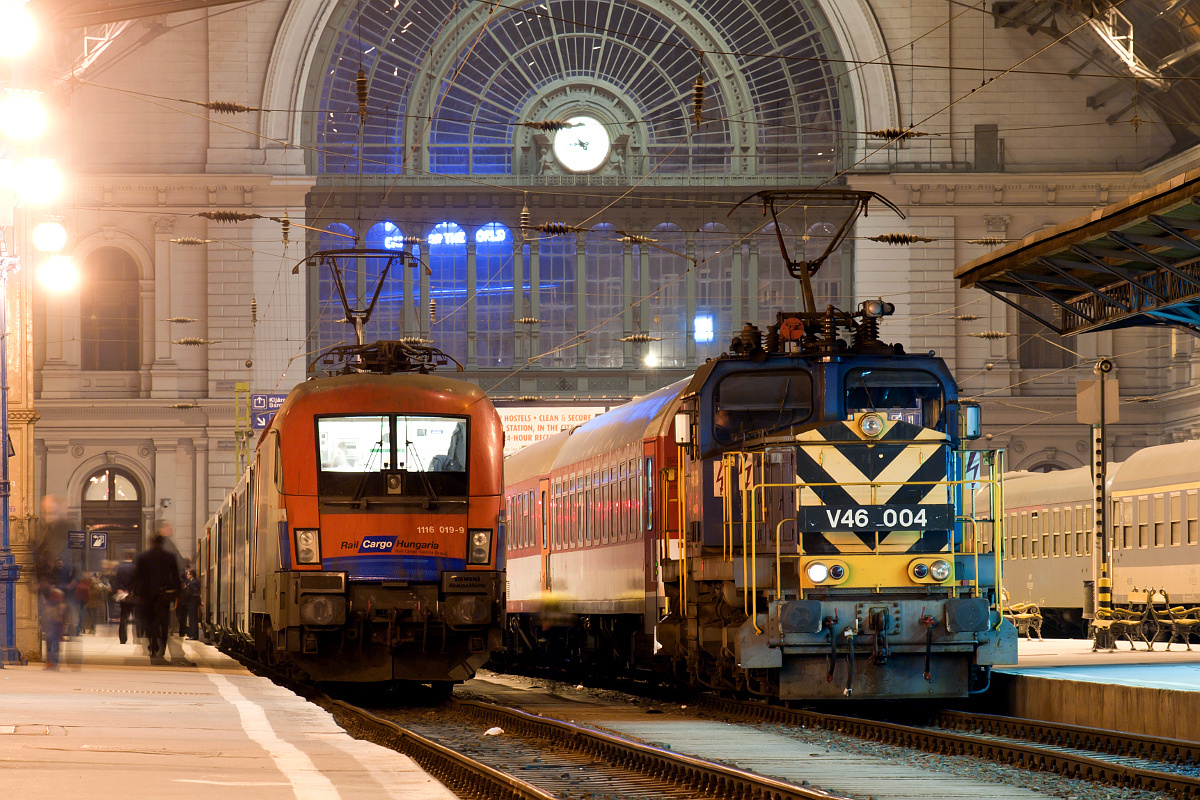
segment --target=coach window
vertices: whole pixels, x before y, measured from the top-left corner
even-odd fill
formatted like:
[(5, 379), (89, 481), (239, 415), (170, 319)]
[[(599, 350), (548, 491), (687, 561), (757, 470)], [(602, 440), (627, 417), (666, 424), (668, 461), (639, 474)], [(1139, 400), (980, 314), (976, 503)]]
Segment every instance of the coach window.
[(1197, 490), (1188, 490), (1187, 495), (1187, 544), (1194, 545), (1200, 542), (1200, 515), (1198, 515), (1198, 495)]
[(653, 529), (654, 511), (653, 497), (654, 493), (653, 466), (653, 457), (646, 457), (645, 462), (645, 491), (644, 495), (645, 507), (645, 530), (650, 533)]
[(1166, 544), (1166, 539), (1165, 498), (1161, 493), (1153, 496), (1152, 501), (1153, 505), (1154, 547), (1164, 547)]
[(1029, 519), (1030, 529), (1030, 558), (1039, 558), (1040, 541), (1042, 533), (1042, 515), (1040, 511), (1031, 512)]
[(1021, 512), (1020, 537), (1020, 558), (1024, 559), (1028, 557), (1028, 516), (1026, 512)]
[(812, 409), (812, 380), (808, 372), (732, 374), (718, 383), (714, 396), (713, 437), (719, 444), (730, 445), (773, 432), (785, 430), (808, 420)]
[(1074, 509), (1071, 507), (1066, 507), (1062, 509), (1063, 530), (1063, 543), (1062, 556), (1069, 557), (1073, 555), (1074, 541)]
[(915, 370), (877, 369), (852, 369), (845, 376), (845, 406), (848, 414), (867, 411), (886, 412), (888, 419), (900, 420), (924, 427), (941, 427), (944, 400), (942, 382), (931, 373)]
[(1182, 499), (1180, 493), (1176, 492), (1169, 495), (1169, 506), (1170, 546), (1180, 546), (1182, 539)]
[(1138, 548), (1149, 548), (1149, 498), (1143, 496), (1137, 499)]
[(1061, 548), (1062, 516), (1060, 507), (1052, 509), (1052, 544), (1051, 553), (1054, 558), (1060, 556)]

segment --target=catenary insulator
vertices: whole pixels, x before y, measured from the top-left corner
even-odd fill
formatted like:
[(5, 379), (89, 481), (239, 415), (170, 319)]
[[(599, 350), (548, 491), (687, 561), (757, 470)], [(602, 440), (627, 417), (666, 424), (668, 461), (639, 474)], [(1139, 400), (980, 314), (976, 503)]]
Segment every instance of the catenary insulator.
[(654, 337), (647, 333), (635, 333), (621, 338), (621, 342), (646, 343), (654, 341), (661, 341), (660, 337)]
[(173, 323), (190, 323), (198, 321), (197, 319), (188, 317), (180, 316), (168, 318), (166, 321)]
[(575, 127), (578, 125), (562, 119), (546, 120), (519, 123), (525, 127), (545, 132), (555, 132), (569, 128)]
[(172, 243), (187, 246), (199, 246), (204, 244), (211, 243), (211, 240), (194, 237), (181, 237), (168, 240)]
[(962, 314), (955, 317), (956, 320), (965, 322), (974, 321), (980, 319), (980, 315), (968, 314)]
[(437, 324), (436, 307), (436, 299), (431, 297), (429, 304), (429, 308), (431, 324)]
[(693, 88), (693, 105), (694, 123), (698, 128), (703, 122), (703, 115), (705, 96), (705, 86), (702, 72), (697, 78)]
[(919, 236), (908, 233), (903, 233), (893, 232), (875, 236), (865, 237), (869, 240), (893, 245), (902, 245), (918, 243), (926, 243), (935, 241), (935, 239)]
[(358, 113), (360, 120), (364, 120), (368, 115), (367, 107), (368, 95), (368, 90), (367, 77), (364, 69), (360, 67), (357, 72), (355, 83), (358, 106)]
[(564, 235), (575, 230), (574, 227), (566, 223), (548, 222), (535, 227), (535, 230), (552, 235)]
[(522, 209), (520, 213), (520, 228), (522, 232), (522, 238), (524, 238), (530, 226), (530, 213), (527, 201), (527, 196), (526, 194)]
[(985, 237), (977, 239), (967, 240), (967, 243), (986, 246), (1000, 246), (1006, 243), (1006, 239), (999, 237)]
[(513, 321), (517, 324), (528, 325), (542, 324), (543, 321), (538, 318), (534, 317), (523, 317)]
[(255, 324), (257, 323), (257, 310), (258, 310), (256, 298), (252, 297), (250, 307), (252, 323)]
[(211, 343), (210, 340), (198, 337), (185, 337), (178, 340), (175, 340), (171, 343), (186, 346), (199, 346)]
[(992, 340), (997, 340), (1009, 337), (1015, 335), (1012, 333), (1003, 331), (991, 330), (986, 331), (969, 333), (970, 336), (983, 339)]
[(218, 211), (204, 211), (196, 213), (198, 216), (215, 221), (229, 223), (254, 219), (261, 219), (263, 216), (255, 213), (247, 213), (228, 210), (222, 210)]
[(641, 244), (653, 244), (659, 240), (648, 237), (639, 235), (627, 235), (618, 239), (618, 242), (622, 243)]
[(282, 240), (282, 244), (286, 247), (289, 243), (289, 237), (291, 224), (288, 216), (285, 211), (281, 219), (280, 217)]
[(200, 104), (204, 107), (219, 113), (230, 114), (259, 110), (259, 109), (228, 101), (210, 101)]
[(876, 138), (892, 140), (903, 140), (911, 138), (927, 136), (932, 134), (925, 132), (899, 128), (885, 128), (866, 132), (867, 134)]

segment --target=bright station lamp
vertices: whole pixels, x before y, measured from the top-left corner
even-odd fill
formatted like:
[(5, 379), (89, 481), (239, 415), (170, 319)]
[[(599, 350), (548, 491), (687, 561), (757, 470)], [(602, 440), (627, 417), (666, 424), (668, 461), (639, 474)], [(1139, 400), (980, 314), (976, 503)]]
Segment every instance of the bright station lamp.
[(0, 103), (0, 132), (11, 139), (20, 140), (28, 140), (43, 134), (47, 124), (47, 115), (39, 99), (39, 92), (10, 89)]
[(73, 260), (69, 256), (61, 255), (51, 255), (39, 266), (37, 274), (39, 281), (49, 290), (59, 292), (70, 290), (78, 283), (79, 274)]
[(20, 58), (31, 50), (37, 38), (37, 27), (23, 0), (0, 0), (0, 57), (9, 58)]

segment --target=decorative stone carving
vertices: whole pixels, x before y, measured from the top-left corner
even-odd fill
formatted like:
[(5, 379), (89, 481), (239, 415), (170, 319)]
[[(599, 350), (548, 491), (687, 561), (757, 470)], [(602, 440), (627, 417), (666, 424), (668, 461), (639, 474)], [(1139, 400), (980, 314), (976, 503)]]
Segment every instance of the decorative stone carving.
[(138, 452), (139, 456), (145, 458), (150, 456), (152, 452), (152, 448), (148, 445), (144, 444), (138, 447)]
[(73, 445), (70, 451), (72, 456), (77, 459), (82, 458), (85, 452), (84, 446), (80, 445)]

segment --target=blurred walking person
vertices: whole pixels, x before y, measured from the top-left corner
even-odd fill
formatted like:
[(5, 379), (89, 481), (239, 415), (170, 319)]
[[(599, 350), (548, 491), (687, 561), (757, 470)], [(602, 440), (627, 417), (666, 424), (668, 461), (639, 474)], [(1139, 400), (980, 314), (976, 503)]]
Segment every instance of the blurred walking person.
[(46, 657), (45, 669), (58, 669), (60, 660), (60, 649), (63, 639), (67, 616), (67, 604), (65, 596), (61, 589), (53, 587), (48, 590), (41, 612), (41, 622), (45, 641)]
[(125, 644), (127, 640), (127, 628), (134, 611), (135, 602), (133, 593), (136, 568), (134, 561), (136, 551), (128, 548), (125, 552), (125, 560), (117, 566), (116, 572), (112, 584), (115, 599), (120, 609), (118, 632), (120, 643)]
[(180, 638), (188, 637), (194, 640), (198, 639), (198, 613), (200, 602), (200, 587), (196, 571), (188, 568), (183, 584), (181, 597), (179, 605), (179, 634)]
[(139, 610), (144, 616), (143, 623), (148, 640), (151, 663), (156, 664), (168, 663), (164, 657), (168, 637), (171, 605), (179, 593), (181, 583), (177, 561), (174, 555), (165, 549), (163, 536), (157, 533), (152, 537), (149, 549), (141, 553), (135, 560), (134, 595), (137, 599)]

